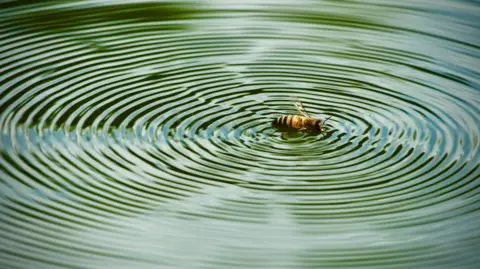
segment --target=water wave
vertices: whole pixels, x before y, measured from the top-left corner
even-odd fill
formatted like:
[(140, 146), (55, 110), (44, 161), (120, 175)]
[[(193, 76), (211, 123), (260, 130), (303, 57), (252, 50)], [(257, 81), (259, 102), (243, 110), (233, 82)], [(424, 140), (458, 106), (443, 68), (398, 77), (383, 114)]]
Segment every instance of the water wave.
[[(479, 125), (480, 119), (478, 59), (480, 55), (477, 26), (468, 21), (479, 6), (466, 2), (452, 2), (453, 6), (410, 3), (400, 6), (368, 2), (310, 2), (244, 5), (225, 3), (124, 3), (71, 1), (67, 4), (46, 1), (39, 4), (6, 3), (2, 5), (1, 26), (0, 153), (2, 268), (101, 268), (109, 267), (188, 268), (200, 263), (207, 268), (244, 267), (301, 268), (473, 268), (478, 261), (475, 248), (479, 238)], [(293, 98), (301, 99), (309, 113), (321, 118), (332, 116), (325, 135), (278, 132), (270, 124), (279, 115), (296, 114)]]

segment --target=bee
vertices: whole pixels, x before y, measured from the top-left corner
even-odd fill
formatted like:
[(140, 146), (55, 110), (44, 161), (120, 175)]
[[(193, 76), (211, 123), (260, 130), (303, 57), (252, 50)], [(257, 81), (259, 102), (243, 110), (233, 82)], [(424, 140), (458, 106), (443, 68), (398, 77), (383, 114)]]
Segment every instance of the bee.
[(293, 129), (300, 131), (312, 132), (316, 132), (321, 133), (325, 130), (324, 126), (326, 121), (332, 117), (330, 117), (323, 121), (312, 117), (308, 114), (305, 108), (301, 102), (298, 99), (294, 104), (296, 108), (301, 115), (284, 115), (277, 118), (273, 121), (272, 126), (279, 128), (285, 127)]

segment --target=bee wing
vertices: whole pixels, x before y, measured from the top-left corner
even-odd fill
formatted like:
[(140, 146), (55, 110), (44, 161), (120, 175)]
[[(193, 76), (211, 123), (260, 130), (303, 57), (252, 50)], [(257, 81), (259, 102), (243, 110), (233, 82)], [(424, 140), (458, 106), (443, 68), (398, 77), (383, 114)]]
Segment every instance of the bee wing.
[(297, 99), (294, 104), (296, 108), (302, 115), (306, 117), (310, 117), (300, 100)]

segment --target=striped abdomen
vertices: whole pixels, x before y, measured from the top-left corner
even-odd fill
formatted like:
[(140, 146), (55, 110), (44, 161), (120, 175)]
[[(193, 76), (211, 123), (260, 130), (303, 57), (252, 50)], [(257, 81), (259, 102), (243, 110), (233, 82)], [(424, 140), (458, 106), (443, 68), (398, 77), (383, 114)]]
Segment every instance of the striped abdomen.
[(293, 115), (283, 115), (274, 120), (274, 124), (287, 126), (293, 128), (300, 129), (305, 127), (304, 124), (308, 118), (304, 117), (305, 116)]

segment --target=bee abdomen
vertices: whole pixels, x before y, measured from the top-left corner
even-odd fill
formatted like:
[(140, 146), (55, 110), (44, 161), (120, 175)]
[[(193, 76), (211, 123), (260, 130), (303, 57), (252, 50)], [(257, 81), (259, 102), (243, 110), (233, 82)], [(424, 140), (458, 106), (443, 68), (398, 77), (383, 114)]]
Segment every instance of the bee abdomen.
[(284, 115), (279, 117), (274, 120), (274, 124), (279, 125), (283, 125), (290, 126), (292, 121), (293, 115)]

